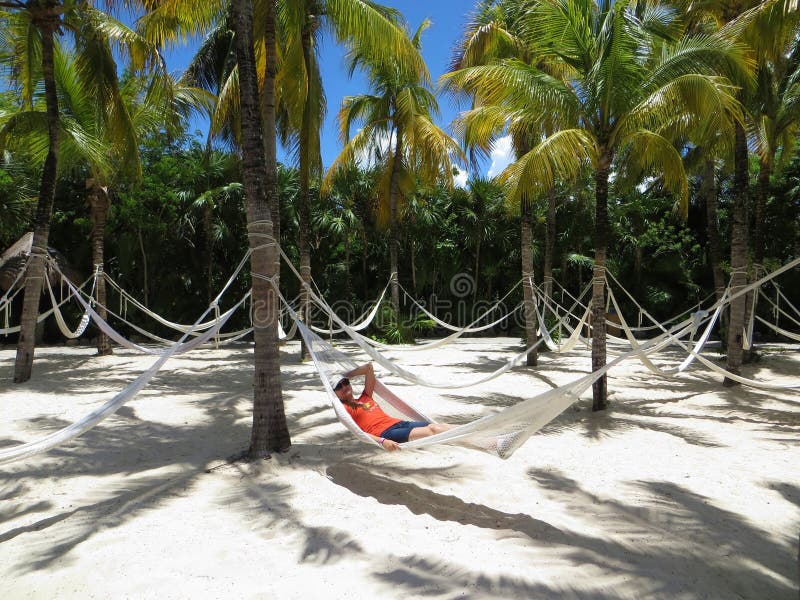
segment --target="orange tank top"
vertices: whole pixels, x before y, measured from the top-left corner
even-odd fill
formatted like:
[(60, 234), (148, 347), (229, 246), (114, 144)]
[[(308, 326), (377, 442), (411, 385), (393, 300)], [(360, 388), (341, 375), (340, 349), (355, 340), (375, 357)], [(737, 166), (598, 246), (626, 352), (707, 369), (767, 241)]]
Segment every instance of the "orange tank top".
[(387, 415), (369, 395), (362, 394), (357, 401), (358, 407), (354, 408), (344, 403), (344, 406), (357, 425), (366, 433), (378, 436), (388, 428), (400, 422), (402, 420)]

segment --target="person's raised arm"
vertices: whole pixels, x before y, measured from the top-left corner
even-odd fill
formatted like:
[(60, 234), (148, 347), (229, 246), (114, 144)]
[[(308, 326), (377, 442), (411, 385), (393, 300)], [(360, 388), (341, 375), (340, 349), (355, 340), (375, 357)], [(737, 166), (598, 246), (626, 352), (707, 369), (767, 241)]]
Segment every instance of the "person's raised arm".
[(360, 366), (344, 374), (347, 377), (365, 376), (364, 389), (364, 394), (365, 394), (371, 397), (374, 391), (376, 379), (375, 378), (373, 366), (371, 362)]

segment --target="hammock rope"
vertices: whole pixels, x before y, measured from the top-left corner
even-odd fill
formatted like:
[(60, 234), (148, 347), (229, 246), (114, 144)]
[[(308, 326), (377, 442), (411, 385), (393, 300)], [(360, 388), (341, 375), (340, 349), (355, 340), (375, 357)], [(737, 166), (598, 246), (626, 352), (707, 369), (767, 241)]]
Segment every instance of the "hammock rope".
[[(349, 327), (355, 331), (360, 331), (369, 326), (376, 316), (389, 287), (391, 280), (386, 285), (371, 309), (358, 317), (358, 321)], [(331, 335), (341, 333), (345, 330), (338, 328), (321, 328), (309, 323), (309, 327), (316, 332)], [(315, 287), (319, 290), (318, 286), (314, 283)]]
[(473, 327), (474, 324), (479, 322), (497, 309), (516, 289), (521, 283), (521, 279), (500, 299), (497, 301), (470, 324), (464, 327), (454, 326), (440, 319), (435, 315), (429, 311), (421, 304), (400, 284), (398, 285), (408, 299), (422, 312), (429, 318), (443, 328), (456, 332), (460, 332), (460, 334), (481, 332), (491, 328), (515, 312), (517, 307), (499, 319), (487, 325)]
[[(187, 344), (183, 342), (190, 337), (189, 332), (185, 332), (179, 341), (162, 352), (151, 366), (137, 377), (121, 391), (99, 407), (82, 418), (59, 430), (37, 440), (5, 448), (0, 448), (0, 465), (30, 457), (58, 446), (81, 435), (94, 427), (116, 411), (146, 386), (169, 359)], [(244, 265), (246, 260), (255, 248), (247, 251), (245, 257), (219, 293), (197, 320), (198, 326), (220, 301)], [(210, 339), (215, 333), (216, 325), (204, 333)], [(80, 302), (88, 305), (64, 277)], [(98, 322), (100, 316), (89, 307), (92, 319)], [(53, 266), (58, 272), (58, 266)], [(220, 321), (220, 328), (224, 322)]]
[[(8, 314), (6, 314), (6, 321), (3, 329), (0, 329), (0, 335), (6, 335), (15, 333), (19, 333), (21, 329), (21, 325), (9, 326), (7, 319), (8, 319)], [(56, 309), (53, 307), (37, 316), (37, 323), (41, 323), (54, 313)], [(94, 280), (94, 275), (88, 278), (77, 287), (82, 290), (84, 287)], [(56, 304), (59, 308), (70, 300), (71, 296), (69, 296)], [(20, 290), (24, 289), (23, 286)]]
[[(498, 412), (433, 436), (401, 444), (405, 448), (416, 448), (445, 443), (461, 445), (486, 452), (504, 459), (510, 457), (526, 440), (579, 399), (580, 394), (611, 369), (635, 353), (631, 352), (612, 361), (600, 369), (565, 385), (544, 392)], [(333, 390), (333, 383), (341, 374), (354, 368), (355, 364), (351, 358), (337, 350), (299, 322), (298, 328), (308, 348), (337, 417), (356, 438), (374, 445), (378, 444), (357, 426), (341, 403)], [(434, 422), (377, 380), (373, 398), (386, 413), (405, 420)], [(687, 322), (671, 330), (676, 335), (684, 335), (690, 331), (692, 324)], [(656, 339), (648, 342), (651, 352), (659, 348)]]
[[(731, 300), (760, 286), (800, 262), (799, 258), (752, 284), (741, 288), (733, 294), (726, 293), (712, 306), (713, 312), (699, 310), (680, 323), (664, 331), (660, 336), (639, 343), (622, 318), (626, 331), (635, 347), (597, 370), (571, 383), (547, 391), (494, 414), (429, 437), (403, 444), (403, 447), (415, 448), (441, 443), (456, 443), (488, 452), (506, 459), (532, 435), (557, 416), (580, 397), (581, 393), (609, 370), (628, 358), (646, 356), (670, 344), (679, 343), (692, 356), (705, 364), (711, 363), (697, 353), (707, 339), (721, 311)], [(333, 390), (332, 381), (356, 365), (351, 358), (338, 351), (300, 323), (299, 330), (306, 343), (335, 412), (341, 421), (358, 439), (375, 444), (374, 440), (362, 432), (349, 416)], [(398, 411), (408, 420), (430, 420), (408, 403), (400, 399), (381, 383), (377, 381), (375, 399), (387, 413), (396, 415)], [(708, 325), (694, 349), (679, 340), (684, 336), (696, 332), (708, 320)], [(690, 361), (684, 361), (678, 369), (686, 368)], [(610, 302), (617, 304), (614, 296)]]

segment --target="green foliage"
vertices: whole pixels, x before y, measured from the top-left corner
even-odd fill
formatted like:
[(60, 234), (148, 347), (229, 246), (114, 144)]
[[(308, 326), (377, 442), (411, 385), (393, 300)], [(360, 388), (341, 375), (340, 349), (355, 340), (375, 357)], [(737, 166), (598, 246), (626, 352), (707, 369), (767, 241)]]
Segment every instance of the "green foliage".
[(435, 329), (436, 323), (420, 314), (399, 318), (391, 303), (384, 301), (376, 317), (375, 327), (379, 330), (380, 334), (373, 337), (378, 341), (391, 344), (407, 344), (414, 343), (417, 334)]
[(11, 165), (7, 165), (8, 169), (0, 166), (0, 252), (19, 238), (28, 229), (28, 225), (32, 219), (36, 204), (33, 192), (28, 185), (29, 180), (25, 172), (15, 168)]

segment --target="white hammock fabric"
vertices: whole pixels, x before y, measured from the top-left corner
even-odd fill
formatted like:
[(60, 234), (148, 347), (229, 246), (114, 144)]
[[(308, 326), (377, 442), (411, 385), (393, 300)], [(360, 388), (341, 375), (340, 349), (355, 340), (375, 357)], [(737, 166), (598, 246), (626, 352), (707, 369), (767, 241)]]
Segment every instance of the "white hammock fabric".
[[(205, 323), (200, 323), (196, 331), (190, 327), (170, 322), (137, 301), (121, 287), (114, 283), (115, 288), (126, 302), (130, 300), (134, 305), (143, 310), (157, 321), (179, 331), (188, 332), (191, 336), (196, 337), (203, 335), (203, 331), (216, 324), (217, 319), (212, 320)], [(142, 328), (106, 306), (105, 310), (111, 315), (142, 335), (156, 342), (166, 345), (174, 345), (174, 341), (156, 335)], [(218, 347), (238, 341), (251, 333), (254, 329), (251, 327), (232, 332), (218, 333), (214, 337), (214, 343)], [(115, 342), (123, 338), (125, 342), (117, 342), (130, 349), (152, 353), (156, 352), (147, 350), (124, 337), (115, 329), (113, 337), (109, 334)], [(281, 323), (278, 323), (279, 341), (284, 343), (293, 338), (296, 332), (296, 325), (293, 320), (289, 332), (285, 331)], [(250, 291), (245, 294), (243, 301), (250, 299)], [(92, 300), (93, 305), (101, 306), (97, 301)]]
[[(693, 349), (676, 338), (676, 342), (690, 354), (677, 368), (666, 370), (654, 365), (647, 355), (640, 351), (639, 342), (635, 337), (622, 314), (612, 289), (609, 285), (607, 288), (609, 296), (620, 318), (620, 324), (637, 357), (648, 370), (663, 377), (669, 378), (685, 370), (702, 349), (709, 337), (718, 318), (726, 298), (725, 296), (712, 315), (700, 339)], [(706, 319), (709, 313), (705, 311), (693, 313), (690, 331), (690, 338), (693, 338), (699, 323)]]
[(475, 333), (485, 331), (493, 327), (512, 314), (516, 311), (518, 307), (492, 323), (480, 326), (473, 326), (482, 320), (497, 309), (510, 294), (519, 286), (521, 282), (517, 282), (504, 296), (485, 311), (469, 325), (462, 327), (452, 325), (440, 319), (435, 315), (429, 311), (412, 296), (402, 285), (398, 284), (399, 288), (403, 291), (404, 295), (410, 299), (413, 304), (429, 318), (442, 327), (461, 334), (468, 333)]
[[(69, 329), (64, 319), (57, 300), (52, 289), (49, 277), (45, 277), (46, 286), (52, 303), (54, 315), (58, 326), (62, 334), (68, 339), (75, 339), (81, 336), (86, 329), (90, 321), (90, 316), (88, 310), (85, 310), (79, 322), (77, 327), (74, 331)], [(92, 288), (88, 295), (93, 296), (97, 278), (97, 271), (94, 272)]]
[[(367, 338), (359, 333), (350, 329), (347, 324), (343, 321), (309, 288), (309, 298), (330, 316), (364, 352), (371, 356), (374, 361), (404, 379), (413, 383), (433, 388), (453, 389), (469, 387), (491, 380), (499, 376), (520, 362), (537, 346), (533, 346), (515, 356), (504, 365), (493, 372), (476, 380), (461, 383), (447, 382), (435, 382), (417, 376), (403, 368), (396, 363), (377, 352)], [(298, 322), (298, 329), (303, 333)]]
[[(772, 300), (767, 294), (762, 293), (761, 296), (770, 303), (775, 323), (771, 323), (760, 316), (754, 314), (754, 318), (758, 320), (778, 334), (794, 341), (800, 341), (800, 334), (787, 330), (778, 326), (778, 323), (781, 316), (791, 321), (796, 325), (800, 326), (800, 322), (791, 315), (782, 309), (777, 302)], [(783, 295), (776, 286), (776, 299)], [(796, 311), (797, 309), (784, 297), (784, 301)]]
[[(164, 351), (145, 347), (128, 340), (113, 328), (95, 312), (88, 302), (82, 298), (80, 294), (62, 273), (61, 274), (74, 296), (82, 305), (100, 330), (119, 345), (142, 353), (160, 356)], [(231, 308), (219, 316), (212, 328), (208, 328), (200, 335), (187, 342), (178, 341), (170, 346), (171, 354), (182, 354), (189, 351), (213, 338), (237, 309), (244, 304), (247, 299), (246, 295)], [(182, 336), (182, 340), (188, 338), (191, 329)], [(208, 311), (215, 309), (216, 304), (212, 304)]]
[(789, 300), (783, 293), (780, 288), (781, 287), (776, 286), (776, 294), (783, 299), (786, 304), (800, 317), (800, 310), (792, 304)]
[[(541, 311), (537, 305), (536, 310), (536, 314), (539, 325), (539, 334), (544, 340), (549, 350), (559, 353), (571, 352), (581, 340), (580, 334), (583, 327), (587, 325), (591, 312), (589, 307), (586, 307), (583, 316), (579, 319), (577, 324), (566, 341), (562, 344), (557, 344), (552, 338), (546, 326), (545, 317), (542, 309)], [(563, 316), (560, 316), (556, 310), (550, 309), (557, 316), (559, 331), (562, 326), (569, 328), (570, 326), (566, 323), (566, 319), (572, 314), (571, 309)], [(543, 293), (540, 298), (543, 309), (548, 308), (550, 304), (546, 296)], [(575, 302), (572, 308), (576, 307), (577, 302)]]
[[(378, 299), (371, 310), (364, 315), (361, 316), (359, 321), (350, 326), (351, 329), (355, 331), (361, 331), (370, 325), (376, 316), (389, 287), (390, 281), (384, 288)], [(332, 328), (324, 329), (311, 324), (310, 327), (314, 332), (330, 335), (341, 333), (345, 330), (344, 329), (338, 328)]]
[(757, 319), (764, 324), (780, 335), (789, 339), (800, 342), (800, 334), (794, 333), (779, 327), (773, 324), (759, 316), (756, 316)]
[[(536, 398), (469, 424), (459, 426), (447, 432), (401, 445), (405, 448), (416, 448), (442, 443), (458, 444), (485, 451), (501, 458), (508, 458), (527, 438), (574, 402), (577, 398), (577, 383), (565, 388), (551, 390)], [(298, 327), (317, 369), (337, 417), (354, 436), (362, 441), (376, 445), (375, 441), (360, 429), (347, 412), (333, 390), (333, 384), (342, 374), (356, 366), (350, 357), (338, 351), (299, 322)], [(408, 402), (400, 398), (378, 380), (372, 397), (387, 414), (403, 420), (434, 422)], [(512, 413), (512, 409), (527, 403), (526, 420)], [(593, 380), (602, 375), (598, 374)]]
[[(778, 302), (774, 301), (765, 294), (762, 294), (765, 299), (770, 303), (775, 321), (775, 325), (777, 326), (781, 315), (795, 324), (795, 325), (800, 326), (800, 321), (785, 311), (779, 306)], [(776, 299), (780, 297), (780, 290), (777, 290)], [(785, 301), (790, 306), (792, 305), (787, 301)], [(796, 309), (792, 306), (795, 311)]]
[[(467, 333), (468, 327), (442, 338), (421, 344), (409, 345), (399, 345), (385, 344), (362, 335), (359, 337), (362, 341), (376, 347), (384, 350), (401, 351), (421, 351), (433, 349), (447, 345)], [(519, 304), (515, 309), (499, 318), (486, 326), (487, 329), (496, 326), (520, 309), (523, 305)], [(477, 322), (483, 319), (483, 314), (474, 321)]]
[[(680, 341), (683, 336), (694, 333), (707, 320), (709, 324), (698, 342), (698, 347), (704, 344), (721, 309), (733, 299), (754, 289), (788, 269), (800, 263), (799, 259), (729, 296), (727, 292), (715, 305), (710, 319), (708, 311), (698, 311), (689, 318), (667, 330), (660, 336), (636, 345), (634, 349), (618, 357), (600, 369), (564, 386), (550, 390), (497, 413), (433, 436), (402, 444), (403, 447), (414, 448), (443, 443), (459, 444), (491, 453), (506, 459), (532, 435), (570, 406), (584, 391), (609, 370), (621, 362), (635, 356), (645, 356), (673, 343), (678, 343), (693, 356), (708, 366), (708, 361)], [(332, 383), (356, 365), (351, 358), (338, 351), (300, 323), (299, 328), (314, 361), (337, 417), (357, 438), (368, 443), (377, 444), (357, 426), (344, 408), (333, 390)], [(378, 381), (373, 397), (387, 414), (407, 420), (431, 421), (406, 401), (401, 399)], [(690, 361), (684, 361), (679, 369), (685, 368)], [(635, 339), (629, 329), (631, 339)]]
[[(42, 313), (37, 316), (37, 323), (41, 323), (54, 313), (57, 306), (59, 308), (71, 300), (71, 293), (68, 296), (60, 301), (53, 307)], [(22, 326), (18, 325), (14, 326), (9, 326), (8, 321), (8, 315), (6, 311), (4, 328), (0, 329), (0, 335), (6, 335), (20, 332)], [(92, 276), (76, 287), (81, 290), (87, 285), (95, 280), (94, 276)], [(18, 289), (20, 290), (24, 290), (24, 286)], [(8, 304), (5, 309), (8, 310)]]
[(26, 267), (19, 270), (13, 282), (2, 296), (0, 296), (0, 309), (7, 309), (13, 299), (25, 288), (21, 286), (17, 288), (17, 284), (22, 278), (27, 269), (27, 264)]
[[(800, 263), (800, 259), (796, 259), (770, 274), (740, 290), (735, 294), (730, 294), (729, 289), (724, 293), (722, 298), (712, 306), (714, 312), (710, 323), (704, 332), (695, 348), (690, 348), (680, 340), (676, 338), (674, 342), (689, 354), (676, 371), (664, 371), (655, 366), (635, 348), (635, 350), (645, 366), (653, 372), (663, 376), (670, 376), (685, 369), (694, 358), (712, 371), (729, 379), (744, 385), (761, 389), (775, 389), (779, 390), (800, 388), (800, 380), (779, 383), (753, 380), (727, 370), (701, 355), (700, 351), (710, 335), (713, 325), (720, 313), (723, 306), (728, 303), (734, 298), (760, 288), (765, 283), (785, 271)], [(706, 317), (698, 315), (693, 317), (693, 330), (697, 329), (699, 325)], [(628, 328), (624, 327), (632, 345), (636, 344), (636, 340)], [(609, 285), (609, 294), (614, 297)], [(654, 319), (645, 312), (649, 319)], [(702, 311), (706, 316), (709, 311)], [(621, 319), (623, 326), (625, 319)]]
[[(618, 281), (611, 272), (606, 272), (612, 281), (616, 283), (620, 288), (639, 309), (639, 318), (640, 322), (643, 315), (647, 316), (654, 324), (652, 326), (638, 327), (627, 326), (626, 338), (621, 338), (607, 334), (607, 339), (614, 341), (617, 345), (623, 344), (631, 347), (642, 340), (637, 340), (632, 343), (630, 338), (633, 338), (632, 332), (658, 329), (665, 332), (667, 324), (674, 321), (678, 318), (689, 313), (692, 309), (685, 311), (661, 324), (638, 304), (635, 299)], [(557, 308), (552, 308), (551, 303), (560, 308), (569, 316), (578, 319), (581, 326), (586, 325), (591, 329), (591, 323), (587, 320), (591, 310), (590, 305), (580, 302), (580, 297), (582, 297), (588, 288), (588, 286), (574, 302), (572, 307), (568, 310), (563, 307), (553, 300), (549, 300), (542, 294), (540, 294), (541, 299), (547, 308), (557, 316), (559, 316), (559, 312)], [(582, 306), (585, 310), (583, 317), (579, 318), (572, 312), (576, 305)], [(584, 343), (587, 347), (591, 347), (591, 339), (579, 335), (577, 341)], [(614, 309), (618, 315), (621, 321), (625, 321), (618, 304), (614, 303)], [(621, 324), (606, 319), (607, 326), (612, 326), (622, 330)], [(611, 290), (607, 281), (606, 286), (608, 291), (607, 308), (611, 305)], [(619, 355), (619, 351), (608, 349), (609, 354)], [(697, 315), (705, 311), (699, 308), (691, 315)], [(572, 335), (580, 331), (581, 327), (577, 327), (572, 331)], [(714, 311), (713, 306), (705, 312)], [(569, 292), (565, 292), (572, 298), (575, 298)], [(570, 327), (565, 321), (565, 326)], [(553, 344), (553, 350), (557, 346)], [(706, 297), (711, 298), (713, 294)], [(539, 319), (543, 319), (542, 315)]]
[[(485, 377), (460, 384), (433, 382), (415, 375), (379, 353), (358, 333), (349, 331), (343, 323), (316, 294), (310, 291), (310, 298), (324, 310), (328, 310), (331, 317), (344, 327), (350, 337), (377, 363), (406, 380), (416, 384), (434, 388), (456, 389), (476, 385), (498, 377), (517, 364), (536, 346), (527, 349), (514, 357), (505, 365)], [(800, 387), (800, 381), (780, 383), (761, 382), (746, 378), (722, 368), (685, 345), (679, 337), (671, 335), (667, 329), (662, 327), (665, 332), (649, 341), (640, 343), (629, 330), (625, 333), (630, 337), (622, 341), (632, 346), (632, 350), (624, 353), (617, 353), (618, 356), (632, 356), (641, 355), (644, 348), (650, 346), (650, 342), (657, 345), (659, 349), (676, 343), (692, 357), (719, 374), (745, 385), (766, 389), (789, 389)], [(800, 263), (800, 259), (796, 259), (765, 277), (739, 290), (736, 294), (725, 296), (714, 304), (708, 311), (699, 311), (676, 327), (693, 336), (700, 324), (706, 321), (711, 313), (715, 321), (719, 314), (719, 309), (735, 297), (752, 291), (787, 270)], [(648, 360), (648, 368), (661, 375), (668, 376), (673, 374), (659, 369)], [(708, 326), (702, 338), (705, 345), (713, 326)], [(689, 357), (676, 372), (684, 371), (691, 361)], [(284, 258), (299, 279), (299, 275), (284, 254)], [(648, 317), (656, 321), (645, 311)]]
[[(691, 308), (687, 309), (676, 315), (660, 323), (655, 320), (655, 324), (642, 326), (641, 323), (645, 310), (625, 288), (615, 279), (610, 271), (606, 271), (623, 291), (628, 295), (639, 310), (638, 319), (639, 326), (634, 327), (630, 327), (631, 331), (636, 332), (662, 330), (665, 325), (679, 321), (687, 315), (696, 309)], [(580, 306), (585, 309), (590, 308), (590, 304), (585, 304), (580, 300), (591, 287), (591, 282), (585, 286), (583, 290), (577, 299), (565, 288), (556, 280), (552, 280), (561, 288), (562, 296), (565, 294), (571, 299)], [(713, 291), (698, 303), (697, 310), (700, 310), (703, 304), (716, 295)], [(605, 324), (616, 327), (618, 324), (607, 319)], [(622, 341), (620, 337), (615, 339)], [(558, 303), (554, 303), (559, 306)]]
[[(37, 440), (5, 448), (0, 448), (0, 465), (23, 459), (48, 450), (60, 445), (86, 432), (115, 412), (147, 385), (168, 359), (188, 345), (184, 342), (192, 331), (191, 327), (178, 342), (164, 350), (152, 365), (121, 391), (101, 406), (79, 420), (60, 430)], [(198, 326), (206, 316), (213, 311), (244, 265), (252, 250), (248, 250), (244, 258), (228, 281), (212, 303), (197, 320)], [(216, 322), (215, 326), (207, 330), (203, 335), (210, 339), (225, 322), (221, 320)], [(78, 300), (88, 308), (88, 305), (63, 275)], [(93, 320), (102, 322), (97, 314), (89, 306), (89, 313)], [(53, 266), (58, 272), (58, 266)]]
[[(484, 451), (504, 459), (510, 457), (526, 440), (579, 399), (579, 395), (610, 369), (635, 354), (631, 352), (609, 363), (602, 368), (566, 385), (549, 390), (501, 411), (436, 435), (401, 444), (402, 448), (417, 448), (443, 443), (460, 445)], [(337, 417), (354, 436), (365, 442), (377, 445), (375, 441), (360, 429), (347, 412), (333, 390), (333, 384), (346, 372), (354, 368), (356, 364), (351, 358), (335, 349), (300, 322), (298, 328), (308, 348)], [(404, 420), (433, 422), (409, 402), (400, 398), (378, 380), (372, 397), (386, 413)], [(690, 331), (691, 323), (684, 323), (672, 329), (668, 337), (684, 335)], [(647, 345), (651, 352), (657, 350), (659, 346), (656, 340), (651, 340)]]
[[(577, 317), (571, 310), (567, 310), (559, 304), (552, 301), (548, 301), (545, 296), (543, 299), (545, 306), (550, 306), (551, 302), (565, 311), (564, 316), (559, 318), (558, 327), (563, 327), (567, 329), (569, 334), (567, 342), (561, 346), (555, 343), (549, 335), (540, 334), (546, 339), (548, 347), (557, 352), (564, 352), (571, 351), (579, 342), (588, 348), (592, 347), (592, 339), (581, 335), (584, 326), (591, 330), (591, 325), (590, 321), (591, 313), (591, 307), (580, 302), (578, 305), (585, 309), (582, 317)], [(614, 356), (619, 356), (623, 352), (609, 347), (607, 353)], [(578, 320), (578, 324), (574, 328), (566, 321), (570, 317)], [(540, 323), (540, 333), (544, 323), (544, 315), (537, 315)], [(623, 342), (628, 345), (626, 340), (615, 338), (615, 341)], [(558, 314), (557, 310), (551, 309), (554, 314)], [(607, 335), (607, 340), (611, 337)], [(614, 323), (615, 327), (619, 324)]]
[(109, 284), (126, 302), (131, 304), (150, 317), (165, 326), (181, 333), (185, 333), (191, 329), (194, 332), (200, 332), (216, 325), (216, 319), (197, 324), (197, 327), (172, 322), (162, 317), (144, 305), (126, 291), (115, 281), (110, 276), (104, 272), (103, 275)]

